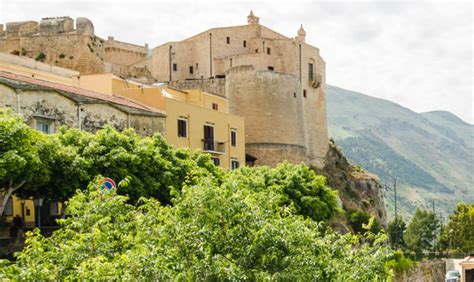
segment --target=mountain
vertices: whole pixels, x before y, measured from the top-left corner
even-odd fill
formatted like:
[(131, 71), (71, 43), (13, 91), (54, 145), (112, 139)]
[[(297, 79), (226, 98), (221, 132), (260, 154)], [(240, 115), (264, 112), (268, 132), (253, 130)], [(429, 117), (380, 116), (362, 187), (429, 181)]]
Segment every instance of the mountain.
[(385, 193), (385, 199), (389, 216), (393, 218), (394, 212), (393, 178), (397, 180), (397, 199), (398, 212), (409, 219), (417, 207), (433, 209), (444, 216), (453, 211), (458, 202), (474, 203), (474, 126), (463, 121), (452, 113), (441, 111), (417, 113), (392, 102), (336, 87), (327, 85), (327, 109), (329, 134), (352, 162), (360, 165), (367, 170), (378, 175), (389, 188)]

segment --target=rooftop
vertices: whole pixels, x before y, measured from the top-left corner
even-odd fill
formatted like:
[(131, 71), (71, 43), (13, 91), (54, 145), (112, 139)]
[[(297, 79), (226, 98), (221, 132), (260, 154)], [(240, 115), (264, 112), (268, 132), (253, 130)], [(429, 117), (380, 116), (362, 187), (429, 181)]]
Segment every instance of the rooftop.
[(75, 87), (51, 82), (30, 77), (15, 74), (3, 71), (0, 71), (0, 79), (6, 80), (17, 81), (16, 85), (26, 88), (29, 86), (35, 86), (35, 89), (53, 90), (67, 93), (80, 96), (84, 98), (99, 100), (117, 105), (122, 106), (128, 107), (136, 110), (150, 114), (156, 115), (165, 116), (164, 112), (159, 111), (123, 97), (111, 95), (104, 94), (79, 88)]

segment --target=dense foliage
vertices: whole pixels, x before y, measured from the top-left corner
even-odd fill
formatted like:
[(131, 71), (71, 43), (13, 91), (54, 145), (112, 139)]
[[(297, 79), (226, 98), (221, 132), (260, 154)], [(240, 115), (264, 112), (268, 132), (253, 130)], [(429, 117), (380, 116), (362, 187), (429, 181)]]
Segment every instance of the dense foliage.
[(225, 185), (239, 185), (247, 187), (256, 192), (266, 194), (271, 197), (275, 197), (277, 205), (274, 209), (283, 206), (291, 206), (295, 209), (296, 213), (306, 216), (317, 221), (327, 221), (338, 212), (337, 205), (337, 192), (326, 186), (324, 176), (316, 175), (313, 170), (304, 165), (293, 165), (286, 162), (279, 164), (276, 168), (262, 167), (248, 168), (248, 167), (233, 171), (226, 177)]
[[(158, 133), (152, 137), (141, 137), (130, 130), (118, 132), (109, 126), (93, 134), (73, 129), (62, 129), (56, 134), (46, 135), (31, 129), (17, 116), (11, 113), (1, 112), (2, 151), (0, 171), (3, 183), (22, 183), (21, 189), (10, 191), (21, 197), (44, 196), (48, 200), (66, 201), (66, 218), (58, 220), (61, 226), (51, 237), (43, 237), (38, 230), (28, 236), (25, 249), (16, 255), (17, 260), (12, 264), (1, 262), (0, 277), (15, 280), (105, 280), (118, 278), (128, 280), (240, 280), (293, 279), (353, 281), (363, 281), (388, 278), (390, 271), (384, 264), (391, 255), (390, 249), (384, 244), (385, 234), (373, 235), (373, 219), (367, 222), (367, 234), (334, 234), (325, 223), (338, 213), (336, 192), (326, 186), (324, 177), (316, 175), (308, 166), (283, 163), (275, 167), (242, 168), (228, 173), (214, 166), (208, 154), (171, 148)], [(102, 194), (96, 187), (100, 174), (120, 181), (118, 189)]]
[(449, 250), (450, 252), (465, 253), (465, 254), (474, 253), (474, 204), (459, 203), (452, 215), (450, 216), (448, 224), (444, 226), (440, 237), (440, 247), (445, 250)]
[(53, 135), (46, 135), (29, 127), (19, 115), (7, 110), (1, 110), (0, 115), (0, 210), (12, 194), (22, 198), (39, 197), (54, 201), (64, 201), (70, 198), (76, 190), (85, 187), (98, 174), (117, 179), (130, 178), (133, 189), (124, 188), (120, 193), (127, 195), (132, 202), (136, 202), (140, 197), (153, 197), (159, 199), (162, 204), (171, 204), (172, 194), (178, 193), (182, 186), (196, 183), (196, 179), (204, 176), (216, 182), (221, 181), (223, 172), (215, 167), (208, 155), (183, 149), (173, 149), (159, 134), (143, 138), (131, 130), (120, 132), (108, 126), (94, 134), (74, 129), (62, 129)]
[[(361, 234), (365, 232), (366, 230), (365, 226), (368, 224), (372, 217), (368, 213), (360, 211), (355, 211), (348, 214), (348, 222), (354, 232), (357, 233)], [(376, 233), (380, 232), (382, 228), (381, 227), (379, 222), (374, 218), (374, 223), (371, 225), (370, 230), (372, 233)]]
[(391, 244), (399, 248), (401, 247), (405, 247), (405, 242), (403, 238), (406, 228), (406, 224), (401, 216), (397, 216), (397, 217), (388, 223), (387, 231), (389, 238), (390, 245)]
[(425, 210), (417, 209), (404, 234), (404, 240), (408, 249), (416, 252), (429, 251), (433, 251), (437, 238), (440, 225), (439, 226), (439, 221), (434, 213)]
[[(126, 280), (240, 280), (293, 279), (329, 281), (369, 281), (386, 279), (390, 274), (384, 263), (390, 256), (390, 251), (384, 243), (385, 235), (365, 234), (371, 243), (361, 243), (361, 235), (341, 235), (329, 231), (321, 232), (317, 222), (297, 214), (293, 206), (281, 206), (281, 196), (277, 193), (266, 193), (256, 192), (243, 181), (231, 181), (219, 186), (204, 178), (198, 184), (183, 188), (183, 193), (174, 200), (173, 206), (163, 206), (155, 199), (142, 199), (137, 206), (128, 204), (127, 198), (111, 192), (100, 194), (92, 184), (88, 190), (80, 192), (69, 201), (67, 211), (70, 216), (61, 221), (61, 228), (47, 239), (37, 232), (27, 239), (27, 248), (17, 256), (16, 264), (1, 268), (0, 272), (5, 277), (22, 280), (104, 280), (120, 278)], [(127, 188), (122, 185), (118, 190)]]
[(47, 181), (47, 177), (43, 172), (44, 167), (39, 152), (44, 146), (45, 140), (41, 134), (27, 126), (20, 117), (14, 114), (9, 110), (0, 109), (0, 216), (6, 204), (11, 195), (31, 182), (41, 183)]

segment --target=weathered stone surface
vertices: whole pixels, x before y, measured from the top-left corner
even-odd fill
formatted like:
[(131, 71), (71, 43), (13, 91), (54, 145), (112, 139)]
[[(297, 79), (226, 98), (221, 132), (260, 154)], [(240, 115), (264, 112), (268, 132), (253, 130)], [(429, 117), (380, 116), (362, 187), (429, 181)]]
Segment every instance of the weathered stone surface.
[(434, 260), (432, 261), (427, 261), (419, 262), (418, 265), (413, 268), (409, 271), (404, 273), (396, 273), (396, 274), (393, 280), (395, 282), (441, 282), (445, 281), (446, 265), (444, 260)]
[(375, 217), (385, 228), (387, 224), (387, 217), (382, 190), (382, 186), (376, 176), (360, 170), (349, 163), (347, 159), (331, 140), (325, 160), (325, 166), (321, 169), (315, 168), (317, 172), (327, 177), (327, 181), (329, 186), (339, 191), (339, 196), (342, 201), (343, 208), (348, 211), (364, 211)]
[(39, 31), (41, 35), (48, 35), (65, 33), (70, 32), (74, 30), (74, 22), (72, 18), (68, 17), (53, 17), (51, 18), (43, 18), (40, 22), (39, 27)]
[(77, 18), (76, 19), (76, 27), (77, 33), (85, 35), (94, 36), (95, 34), (95, 32), (93, 24), (88, 18), (83, 17), (79, 17)]

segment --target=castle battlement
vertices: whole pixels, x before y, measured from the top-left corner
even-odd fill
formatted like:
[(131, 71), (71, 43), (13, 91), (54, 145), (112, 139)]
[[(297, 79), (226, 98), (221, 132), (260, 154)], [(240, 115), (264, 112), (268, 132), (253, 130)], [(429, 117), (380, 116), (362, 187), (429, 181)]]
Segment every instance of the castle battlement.
[(76, 19), (76, 29), (74, 26), (74, 20), (69, 17), (50, 17), (44, 18), (39, 22), (35, 21), (7, 22), (5, 30), (3, 28), (4, 24), (0, 25), (0, 37), (6, 37), (13, 38), (17, 37), (34, 36), (56, 35), (69, 34), (74, 34), (94, 36), (94, 28), (92, 22), (86, 18), (81, 17)]

